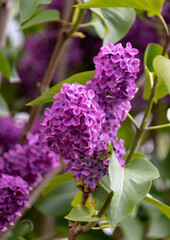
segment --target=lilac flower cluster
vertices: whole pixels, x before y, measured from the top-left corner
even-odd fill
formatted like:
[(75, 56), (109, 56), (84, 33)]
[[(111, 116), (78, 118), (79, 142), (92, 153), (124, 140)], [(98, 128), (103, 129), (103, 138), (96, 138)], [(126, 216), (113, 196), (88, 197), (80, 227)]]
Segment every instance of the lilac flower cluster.
[(14, 223), (15, 218), (20, 215), (20, 211), (24, 208), (25, 204), (25, 203), (29, 201), (29, 197), (28, 184), (21, 178), (19, 176), (15, 177), (4, 174), (3, 173), (0, 177), (0, 227), (0, 232), (3, 232), (7, 230), (7, 226), (8, 224), (13, 225)]
[(121, 43), (114, 45), (110, 43), (105, 47), (102, 47), (98, 55), (94, 57), (95, 71), (95, 76), (91, 81), (87, 82), (86, 89), (93, 89), (95, 93), (95, 99), (104, 111), (106, 120), (103, 125), (103, 129), (101, 137), (101, 143), (107, 143), (112, 140), (115, 153), (119, 160), (121, 167), (125, 165), (123, 158), (125, 154), (124, 142), (121, 140), (118, 142), (117, 132), (120, 127), (120, 122), (125, 120), (127, 116), (127, 112), (129, 112), (131, 108), (130, 99), (132, 99), (137, 91), (137, 88), (135, 82), (137, 75), (139, 71), (139, 60), (134, 57), (138, 52), (138, 50), (133, 48), (129, 42), (124, 49)]
[(55, 101), (50, 109), (46, 107), (45, 114), (46, 117), (44, 121), (41, 125), (41, 141), (47, 145), (51, 149), (58, 154), (67, 159), (79, 159), (83, 157), (92, 155), (97, 145), (97, 139), (101, 132), (104, 121), (104, 112), (99, 106), (94, 99), (94, 90), (86, 90), (85, 86), (75, 83), (71, 85), (69, 84), (64, 84), (61, 88), (61, 92), (55, 95), (54, 94), (54, 98), (59, 100)]
[(125, 153), (124, 141), (122, 139), (118, 140), (117, 132), (120, 127), (120, 122), (125, 120), (128, 112), (131, 108), (129, 100), (133, 98), (137, 90), (135, 83), (136, 75), (139, 70), (139, 60), (134, 57), (138, 51), (132, 48), (131, 44), (127, 43), (126, 48), (123, 48), (121, 44), (110, 44), (106, 47), (102, 47), (98, 55), (94, 58), (95, 68), (95, 77), (84, 86), (76, 83), (72, 84), (63, 84), (60, 93), (54, 95), (55, 101), (51, 108), (46, 108), (45, 113), (46, 117), (41, 125), (41, 130), (40, 140), (55, 152), (65, 158), (67, 162), (66, 171), (71, 171), (77, 181), (82, 180), (84, 184), (89, 186), (90, 189), (95, 189), (97, 183), (104, 175), (108, 173), (108, 167), (109, 159), (103, 160), (102, 156), (108, 154), (108, 143), (112, 140), (114, 151), (122, 167), (125, 166), (125, 161), (123, 160)]
[(2, 154), (12, 148), (18, 141), (19, 140), (22, 129), (22, 127), (19, 127), (14, 121), (11, 117), (0, 117), (0, 150), (0, 154)]
[(122, 102), (132, 99), (135, 94), (137, 90), (135, 83), (136, 75), (139, 70), (139, 60), (134, 57), (138, 52), (138, 49), (133, 49), (130, 43), (126, 43), (126, 48), (123, 48), (121, 43), (114, 45), (110, 43), (106, 47), (102, 47), (98, 55), (94, 57), (95, 71), (95, 77), (92, 81), (92, 85), (94, 82), (97, 87), (96, 91), (100, 94), (105, 91), (109, 98), (112, 98), (113, 105), (118, 105)]
[(3, 157), (0, 158), (0, 173), (3, 173), (14, 176), (19, 176), (27, 182), (30, 190), (38, 184), (42, 179), (42, 174), (46, 175), (47, 174), (54, 168), (58, 166), (59, 164), (59, 156), (52, 152), (46, 147), (40, 143), (39, 142), (38, 138), (38, 134), (32, 135), (31, 134), (27, 136), (28, 142), (26, 145), (22, 146), (18, 144), (12, 149), (5, 153)]

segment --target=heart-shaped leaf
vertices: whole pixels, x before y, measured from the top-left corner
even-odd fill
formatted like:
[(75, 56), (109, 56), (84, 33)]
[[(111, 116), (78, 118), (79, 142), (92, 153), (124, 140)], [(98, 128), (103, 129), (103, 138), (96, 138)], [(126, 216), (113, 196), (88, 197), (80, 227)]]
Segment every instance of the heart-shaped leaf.
[[(109, 43), (115, 43), (117, 42), (124, 37), (129, 30), (133, 23), (135, 19), (136, 14), (134, 10), (135, 9), (129, 8), (92, 8), (91, 10), (98, 16), (101, 21), (101, 22), (100, 21), (93, 17), (92, 20), (92, 24), (96, 30), (100, 38), (104, 39), (103, 44), (105, 46)], [(105, 32), (103, 32), (104, 28), (105, 26)], [(103, 21), (103, 26), (102, 23)]]
[(114, 153), (113, 153), (110, 161), (109, 168), (110, 185), (115, 194), (111, 202), (108, 213), (110, 226), (113, 227), (117, 224), (123, 219), (132, 214), (134, 208), (136, 204), (144, 198), (149, 191), (151, 184), (152, 180), (159, 177), (159, 173), (156, 167), (152, 163), (147, 160), (143, 158), (138, 158), (134, 160), (125, 167), (123, 169), (120, 165)]

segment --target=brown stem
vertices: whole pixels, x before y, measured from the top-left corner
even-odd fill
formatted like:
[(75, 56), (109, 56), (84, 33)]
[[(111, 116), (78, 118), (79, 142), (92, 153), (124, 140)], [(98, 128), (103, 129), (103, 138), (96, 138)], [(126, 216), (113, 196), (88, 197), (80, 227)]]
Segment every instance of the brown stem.
[[(61, 29), (57, 43), (54, 50), (45, 74), (42, 82), (41, 93), (48, 90), (49, 87), (53, 76), (56, 70), (56, 68), (59, 63), (61, 55), (63, 52), (63, 47), (67, 41), (77, 29), (84, 15), (84, 10), (80, 10), (79, 14), (75, 23), (68, 29), (68, 25), (64, 25), (63, 29)], [(23, 131), (22, 137), (20, 142), (22, 143), (25, 141), (26, 135), (31, 129), (35, 119), (40, 111), (41, 109), (41, 105), (37, 105), (39, 106), (34, 106), (31, 111), (30, 117)], [(70, 20), (71, 17), (73, 13), (73, 9), (71, 9), (68, 19)]]
[[(73, 223), (69, 222), (69, 233), (68, 240), (75, 240), (77, 236), (81, 234), (83, 232), (89, 231), (90, 229), (98, 223), (98, 221), (94, 222), (90, 222), (83, 226), (80, 225), (80, 222), (75, 222)], [(113, 196), (113, 192), (111, 191), (108, 196), (106, 200), (98, 214), (97, 217), (100, 218), (103, 216), (107, 209), (110, 204), (111, 200)], [(82, 196), (82, 200), (84, 198), (83, 194)]]
[[(12, 8), (12, 1), (10, 0), (2, 0), (1, 4), (0, 5), (0, 44), (1, 46), (5, 46), (6, 44), (6, 30), (9, 17), (11, 8)], [(0, 86), (1, 84), (2, 75), (0, 72)]]
[(12, 1), (10, 0), (2, 0), (0, 7), (0, 42), (1, 46), (5, 46), (6, 44), (6, 30), (9, 17), (10, 11), (12, 7)]
[[(73, 223), (71, 222), (69, 222), (69, 233), (68, 240), (75, 240), (77, 236), (81, 234), (82, 230), (82, 227), (79, 221), (77, 221)], [(81, 205), (85, 205), (85, 204), (87, 200), (89, 195), (89, 191), (85, 191), (87, 190), (84, 185), (82, 191)]]
[[(103, 206), (99, 212), (97, 216), (99, 218), (100, 218), (104, 215), (106, 211), (109, 206), (113, 196), (113, 192), (111, 191), (108, 196), (104, 204), (103, 205)], [(99, 222), (97, 221), (95, 222), (90, 222), (84, 226), (82, 226), (82, 232), (85, 232), (89, 230)]]

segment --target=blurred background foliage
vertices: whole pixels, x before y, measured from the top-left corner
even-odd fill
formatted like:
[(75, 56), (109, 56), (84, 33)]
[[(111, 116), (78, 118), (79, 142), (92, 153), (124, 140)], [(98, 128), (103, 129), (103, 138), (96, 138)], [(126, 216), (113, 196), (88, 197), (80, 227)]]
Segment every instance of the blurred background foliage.
[[(23, 30), (19, 30), (20, 26), (19, 5), (18, 1), (14, 0), (12, 10), (7, 29), (7, 45), (3, 52), (7, 59), (11, 68), (12, 73), (9, 81), (4, 78), (1, 85), (0, 98), (0, 102), (1, 108), (0, 113), (1, 117), (8, 116), (14, 119), (22, 128), (28, 118), (28, 113), (30, 108), (26, 106), (26, 103), (35, 98), (37, 82), (41, 82), (53, 51), (62, 23), (58, 22), (54, 22), (42, 23)], [(69, 213), (73, 199), (78, 192), (75, 182), (71, 181), (57, 186), (55, 190), (45, 197), (41, 197), (36, 203), (33, 208), (28, 211), (9, 236), (7, 240), (22, 240), (26, 239), (31, 240), (60, 239), (65, 238), (68, 234), (68, 227), (67, 220), (62, 218)], [(111, 39), (115, 42), (119, 40), (124, 45), (127, 41), (131, 42), (133, 47), (139, 49), (138, 57), (141, 59), (141, 68), (138, 78), (137, 83), (139, 90), (136, 96), (132, 101), (133, 107), (131, 112), (138, 124), (140, 123), (146, 103), (142, 96), (143, 95), (145, 75), (144, 70), (144, 55), (146, 47), (150, 43), (162, 43), (164, 35), (163, 30), (157, 17), (149, 18), (144, 11), (136, 10), (136, 16), (129, 17), (129, 14), (133, 14), (127, 11), (120, 13), (127, 15), (125, 21), (121, 21), (121, 25), (116, 26), (115, 20), (105, 15), (109, 12), (103, 10), (106, 20), (107, 27), (112, 27), (112, 35), (104, 39), (104, 43)], [(132, 216), (122, 221), (120, 225), (111, 230), (92, 230), (79, 236), (78, 240), (104, 239), (125, 240), (150, 240), (162, 239), (166, 240), (170, 239), (170, 221), (157, 208), (146, 202), (142, 201), (136, 207)], [(93, 58), (98, 52), (103, 43), (103, 35), (105, 30), (105, 26), (95, 14), (88, 9), (84, 18), (83, 23), (90, 22), (89, 26), (80, 28), (83, 38), (74, 37), (70, 39), (66, 45), (58, 67), (52, 82), (53, 85), (62, 81), (73, 74), (94, 69)], [(142, 151), (158, 168), (160, 172), (160, 178), (154, 181), (150, 193), (153, 196), (167, 204), (170, 202), (170, 143), (170, 136), (169, 129), (165, 128), (157, 131), (146, 132), (143, 137), (138, 151)], [(167, 110), (170, 106), (170, 101), (169, 97), (165, 97), (155, 103), (150, 120), (151, 125), (155, 125), (162, 124), (170, 120), (170, 111)], [(123, 124), (119, 131), (119, 137), (125, 140), (126, 149), (128, 151), (134, 136), (134, 130), (128, 118)], [(64, 16), (69, 0), (53, 0), (51, 4), (45, 5), (40, 5), (36, 10), (35, 15), (46, 9), (55, 9), (59, 10), (62, 17)], [(92, 196), (96, 203), (98, 209), (106, 196), (104, 190), (98, 188)], [(163, 10), (163, 15), (167, 24), (170, 25), (170, 4), (168, 0), (164, 5)], [(125, 29), (123, 33), (117, 32), (117, 27)], [(4, 135), (0, 131), (0, 140), (3, 141)], [(1, 123), (1, 128), (6, 128)], [(2, 153), (3, 146), (0, 147)]]

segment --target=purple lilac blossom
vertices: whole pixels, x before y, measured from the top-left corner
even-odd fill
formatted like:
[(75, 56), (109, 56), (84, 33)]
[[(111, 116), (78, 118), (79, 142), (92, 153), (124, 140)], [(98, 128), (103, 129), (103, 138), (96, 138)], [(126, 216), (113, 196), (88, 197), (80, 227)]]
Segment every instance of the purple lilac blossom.
[(14, 147), (14, 146), (18, 141), (20, 137), (22, 129), (23, 128), (18, 125), (17, 125), (11, 117), (0, 117), (0, 150), (0, 154), (2, 154), (10, 149)]
[(59, 156), (54, 153), (55, 152), (50, 151), (47, 147), (40, 143), (38, 138), (38, 134), (33, 135), (29, 134), (27, 137), (28, 142), (27, 144), (23, 146), (19, 145), (20, 144), (15, 145), (14, 149), (9, 150), (9, 152), (6, 152), (2, 158), (0, 158), (0, 173), (3, 173), (8, 174), (14, 176), (19, 176), (23, 178), (28, 184), (30, 188), (30, 190), (38, 184), (42, 179), (42, 174), (47, 175), (51, 170), (59, 165)]
[(29, 201), (29, 196), (28, 185), (23, 179), (18, 176), (17, 177), (11, 176), (4, 174), (3, 173), (0, 177), (0, 232), (3, 232), (7, 230), (7, 224), (14, 225), (14, 221), (17, 216), (20, 216), (20, 211), (24, 208), (25, 204), (25, 203)]
[(110, 43), (105, 47), (101, 47), (100, 51), (96, 57), (94, 57), (95, 71), (95, 76), (92, 80), (92, 84), (96, 84), (96, 91), (103, 93), (104, 91), (107, 92), (108, 98), (112, 98), (112, 103), (115, 99), (114, 106), (118, 105), (123, 102), (132, 99), (137, 91), (137, 87), (136, 86), (135, 81), (137, 77), (137, 73), (139, 72), (139, 59), (135, 58), (135, 56), (138, 52), (138, 50), (132, 47), (129, 41), (124, 49), (121, 43), (115, 45)]
[(88, 185), (90, 189), (94, 190), (96, 188), (96, 184), (104, 175), (108, 174), (108, 161), (105, 160), (105, 161), (102, 160), (96, 156), (97, 157), (87, 157), (77, 160), (72, 160), (71, 162), (69, 159), (66, 167), (66, 171), (71, 171), (73, 174), (75, 179), (78, 181), (82, 180), (83, 182), (83, 184)]
[(41, 125), (40, 132), (41, 130), (40, 140), (48, 146), (52, 150), (63, 157), (67, 162), (66, 171), (71, 171), (77, 181), (82, 180), (83, 184), (88, 185), (90, 189), (96, 189), (96, 183), (108, 172), (108, 167), (109, 159), (102, 160), (102, 156), (108, 154), (108, 149), (107, 145), (111, 140), (113, 143), (113, 148), (121, 166), (125, 167), (125, 162), (123, 159), (126, 152), (123, 139), (118, 140), (117, 132), (120, 127), (120, 122), (125, 120), (127, 116), (127, 112), (130, 111), (131, 107), (129, 100), (133, 98), (137, 90), (135, 83), (136, 75), (139, 70), (139, 60), (134, 57), (138, 51), (132, 48), (131, 44), (127, 43), (126, 48), (123, 48), (121, 44), (109, 44), (104, 48), (102, 47), (98, 55), (94, 58), (95, 68), (95, 77), (84, 86), (76, 83), (72, 84), (63, 84), (60, 93), (54, 95), (55, 101), (50, 109), (46, 108), (44, 113), (46, 117), (44, 121)]
[(41, 129), (39, 130), (43, 133), (40, 136), (41, 141), (47, 145), (51, 149), (56, 153), (61, 155), (65, 159), (81, 159), (82, 157), (91, 156), (97, 146), (97, 140), (102, 130), (102, 125), (105, 120), (105, 115), (103, 111), (99, 106), (94, 99), (94, 90), (85, 90), (85, 86), (81, 85), (77, 83), (71, 84), (63, 84), (59, 93), (53, 96), (56, 100), (53, 104), (51, 108), (46, 108), (44, 113), (46, 117), (44, 121), (41, 125)]
[(132, 99), (137, 91), (137, 88), (135, 82), (137, 75), (139, 71), (139, 60), (134, 57), (138, 52), (138, 50), (133, 48), (130, 43), (126, 43), (126, 48), (123, 48), (121, 44), (114, 45), (110, 43), (106, 47), (102, 47), (98, 55), (94, 57), (95, 71), (95, 76), (91, 81), (87, 82), (86, 89), (93, 89), (95, 93), (95, 99), (98, 103), (105, 113), (105, 122), (103, 125), (103, 130), (98, 140), (98, 143), (101, 144), (101, 149), (108, 151), (105, 147), (109, 141), (113, 141), (113, 147), (116, 155), (122, 167), (125, 166), (124, 155), (126, 154), (123, 140), (118, 141), (117, 132), (120, 127), (120, 123), (126, 119), (127, 115), (131, 108), (130, 99)]

